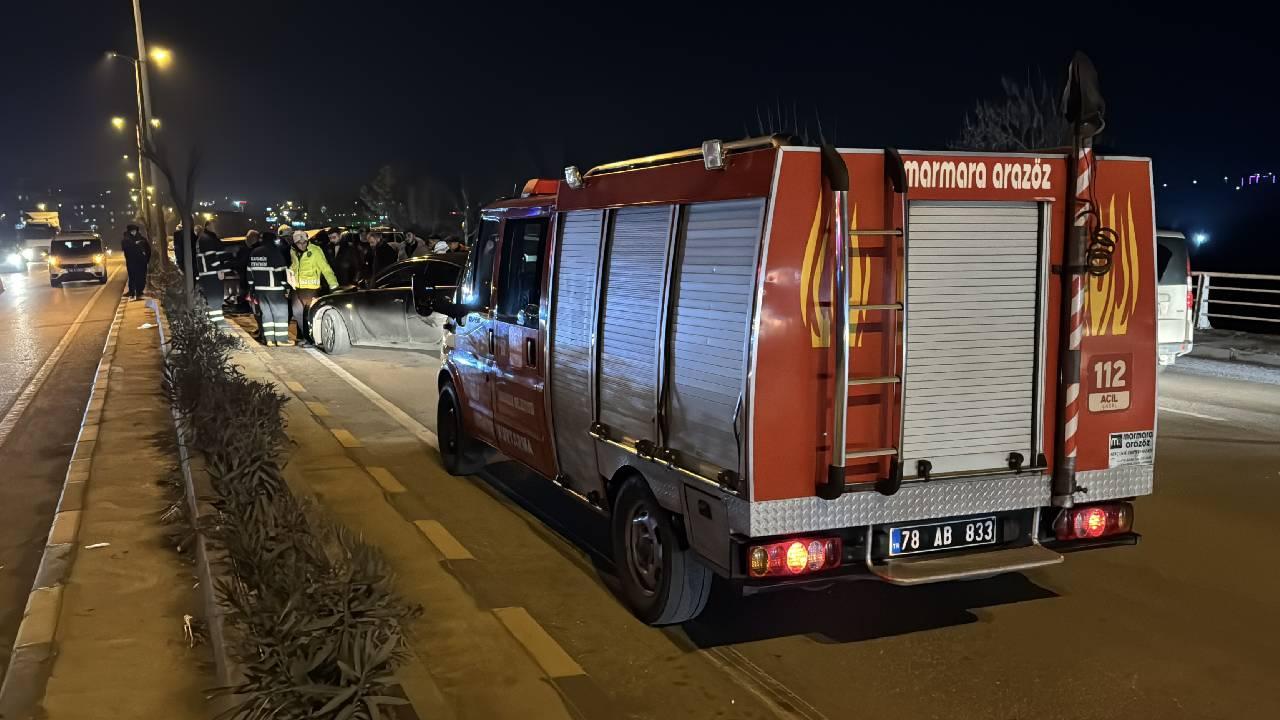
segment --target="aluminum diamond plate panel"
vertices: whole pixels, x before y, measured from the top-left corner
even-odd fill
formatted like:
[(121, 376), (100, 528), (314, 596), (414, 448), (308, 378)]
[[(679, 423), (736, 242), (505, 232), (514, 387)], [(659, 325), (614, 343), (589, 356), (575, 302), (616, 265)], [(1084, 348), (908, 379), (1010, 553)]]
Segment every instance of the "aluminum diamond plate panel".
[(1038, 472), (1016, 475), (988, 476), (951, 481), (939, 480), (923, 483), (908, 483), (895, 495), (885, 496), (873, 491), (848, 493), (831, 502), (815, 497), (770, 501), (750, 502), (736, 498), (727, 498), (731, 530), (753, 537), (805, 532), (857, 526), (1029, 508), (1050, 505), (1050, 478)]
[(1077, 492), (1074, 496), (1075, 502), (1090, 502), (1152, 494), (1154, 479), (1153, 465), (1129, 465), (1105, 470), (1077, 472), (1077, 484), (1088, 489), (1087, 493)]

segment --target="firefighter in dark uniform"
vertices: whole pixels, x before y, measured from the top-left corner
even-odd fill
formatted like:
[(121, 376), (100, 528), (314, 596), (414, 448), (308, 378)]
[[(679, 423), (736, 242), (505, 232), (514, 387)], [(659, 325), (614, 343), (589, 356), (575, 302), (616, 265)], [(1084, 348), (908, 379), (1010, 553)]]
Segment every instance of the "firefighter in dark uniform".
[(272, 347), (289, 344), (289, 312), (285, 297), (286, 275), (290, 262), (286, 251), (282, 247), (273, 231), (267, 230), (262, 235), (262, 241), (250, 253), (248, 259), (248, 274), (251, 290), (260, 310), (259, 322), (260, 328), (259, 334), (266, 345)]
[(198, 240), (194, 266), (198, 285), (207, 305), (207, 313), (209, 320), (219, 327), (224, 326), (223, 312), (224, 292), (223, 282), (219, 275), (219, 271), (225, 268), (225, 253), (221, 240), (208, 224), (201, 233)]

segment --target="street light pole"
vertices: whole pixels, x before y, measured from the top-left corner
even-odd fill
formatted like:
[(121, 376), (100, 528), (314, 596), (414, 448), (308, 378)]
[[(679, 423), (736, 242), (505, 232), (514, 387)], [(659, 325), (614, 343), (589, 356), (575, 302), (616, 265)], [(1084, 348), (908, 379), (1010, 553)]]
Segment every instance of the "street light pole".
[[(140, 0), (132, 0), (137, 48), (136, 77), (139, 112), (139, 138), (140, 146), (153, 147), (151, 135), (152, 125), (152, 113), (147, 63), (148, 56), (143, 29)], [(145, 168), (145, 172), (139, 170), (142, 181), (142, 191), (139, 202), (150, 202), (146, 197), (146, 187), (154, 185), (155, 169), (154, 164), (143, 158), (141, 151), (139, 161)], [(165, 233), (162, 215), (151, 233)], [(145, 217), (154, 218), (155, 213), (151, 212)], [(159, 241), (158, 235), (152, 234), (153, 239)]]

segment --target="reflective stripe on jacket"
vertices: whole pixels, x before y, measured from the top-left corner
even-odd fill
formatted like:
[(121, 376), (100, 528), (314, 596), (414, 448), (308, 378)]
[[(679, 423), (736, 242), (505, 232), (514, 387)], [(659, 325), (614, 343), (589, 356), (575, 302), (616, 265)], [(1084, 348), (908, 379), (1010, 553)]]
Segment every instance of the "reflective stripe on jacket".
[(295, 249), (290, 251), (291, 264), (290, 268), (294, 276), (295, 281), (294, 286), (298, 289), (319, 289), (321, 285), (321, 275), (328, 283), (330, 288), (338, 287), (337, 279), (326, 258), (323, 250), (315, 245), (308, 245), (307, 249), (300, 255)]

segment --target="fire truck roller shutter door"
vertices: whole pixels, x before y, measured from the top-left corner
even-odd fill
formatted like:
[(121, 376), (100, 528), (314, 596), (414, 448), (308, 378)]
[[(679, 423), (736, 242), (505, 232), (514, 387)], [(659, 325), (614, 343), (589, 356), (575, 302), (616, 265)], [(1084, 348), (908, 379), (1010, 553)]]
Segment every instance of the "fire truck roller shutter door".
[(1036, 203), (944, 202), (917, 201), (910, 204), (908, 251), (908, 321), (903, 454), (905, 476), (915, 476), (919, 460), (929, 460), (932, 474), (1007, 469), (1010, 453), (1018, 453), (1029, 463), (1033, 461), (1035, 385), (1038, 353), (1037, 310), (1042, 240), (1040, 210)]
[(557, 251), (551, 313), (550, 381), (553, 424), (560, 470), (571, 487), (586, 492), (598, 488), (598, 472), (595, 442), (589, 434), (593, 418), (590, 384), (592, 323), (604, 213), (601, 209), (565, 213), (561, 220), (561, 236)]
[(672, 213), (671, 205), (623, 207), (616, 211), (606, 264), (607, 274), (603, 280), (599, 366), (599, 420), (619, 439), (656, 441), (659, 326), (663, 316), (663, 292), (666, 276)]
[(740, 446), (734, 425), (745, 376), (746, 345), (752, 308), (755, 265), (765, 206), (763, 198), (696, 204), (688, 206), (681, 248), (673, 283), (673, 307), (667, 445), (679, 452), (680, 463), (713, 478), (721, 468), (740, 472)]

